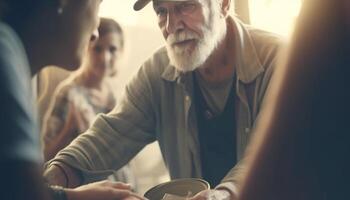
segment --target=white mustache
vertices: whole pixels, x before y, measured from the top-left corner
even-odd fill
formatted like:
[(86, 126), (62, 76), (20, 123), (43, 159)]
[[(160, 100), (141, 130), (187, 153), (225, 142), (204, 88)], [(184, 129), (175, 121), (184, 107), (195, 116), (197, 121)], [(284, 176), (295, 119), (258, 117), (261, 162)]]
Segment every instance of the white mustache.
[(181, 31), (181, 32), (168, 35), (167, 39), (167, 43), (171, 45), (176, 44), (174, 43), (183, 42), (181, 41), (196, 39), (196, 40), (200, 38), (197, 34), (191, 31)]

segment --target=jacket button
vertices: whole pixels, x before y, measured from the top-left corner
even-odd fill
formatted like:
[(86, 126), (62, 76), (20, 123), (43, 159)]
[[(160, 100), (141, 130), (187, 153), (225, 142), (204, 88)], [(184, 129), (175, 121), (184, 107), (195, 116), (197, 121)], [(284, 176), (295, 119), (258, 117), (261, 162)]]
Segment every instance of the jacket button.
[(245, 128), (245, 133), (249, 133), (250, 132), (250, 128)]
[(207, 110), (204, 112), (205, 119), (206, 118), (208, 120), (212, 119), (214, 116), (211, 111)]

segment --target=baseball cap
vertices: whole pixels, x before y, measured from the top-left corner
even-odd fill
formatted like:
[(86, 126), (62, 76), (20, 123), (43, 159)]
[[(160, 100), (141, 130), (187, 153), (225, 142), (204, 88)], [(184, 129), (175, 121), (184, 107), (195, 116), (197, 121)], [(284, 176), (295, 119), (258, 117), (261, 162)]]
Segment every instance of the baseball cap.
[[(138, 11), (145, 7), (148, 3), (152, 1), (152, 0), (141, 0), (137, 0), (134, 5), (133, 7), (135, 11)], [(188, 1), (186, 0), (153, 0), (154, 1), (177, 1), (179, 2), (184, 1)]]

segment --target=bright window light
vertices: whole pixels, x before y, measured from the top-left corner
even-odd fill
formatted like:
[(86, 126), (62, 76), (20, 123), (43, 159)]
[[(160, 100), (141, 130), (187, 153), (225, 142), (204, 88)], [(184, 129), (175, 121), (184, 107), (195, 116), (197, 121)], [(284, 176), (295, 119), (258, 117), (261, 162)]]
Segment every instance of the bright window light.
[(295, 21), (299, 13), (301, 5), (301, 0), (249, 0), (250, 17), (251, 23), (254, 26), (260, 28), (286, 36), (288, 36), (292, 33), (294, 26)]
[(101, 17), (108, 17), (112, 18), (116, 20), (120, 23), (125, 26), (139, 26), (157, 28), (157, 20), (152, 7), (151, 4), (146, 6), (145, 8), (140, 11), (134, 11), (133, 8), (133, 4), (137, 1), (135, 0), (104, 0), (100, 8), (100, 13), (99, 13)]

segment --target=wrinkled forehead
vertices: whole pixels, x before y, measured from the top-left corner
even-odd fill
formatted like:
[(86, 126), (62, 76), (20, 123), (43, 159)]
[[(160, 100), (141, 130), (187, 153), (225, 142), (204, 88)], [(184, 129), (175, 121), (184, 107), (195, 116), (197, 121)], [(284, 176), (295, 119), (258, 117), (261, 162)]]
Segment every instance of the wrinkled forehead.
[(146, 5), (152, 1), (153, 4), (156, 4), (164, 2), (180, 2), (195, 1), (199, 2), (208, 1), (212, 1), (210, 0), (136, 0), (136, 1), (133, 7), (136, 11), (140, 10), (146, 6)]
[(202, 3), (206, 1), (209, 1), (207, 0), (154, 0), (152, 1), (154, 5), (157, 5), (164, 2), (176, 2), (174, 3), (179, 2), (177, 3), (186, 2), (197, 2)]
[(153, 7), (156, 7), (162, 5), (162, 4), (171, 2), (175, 4), (173, 5), (189, 2), (196, 2), (202, 5), (202, 6), (206, 5), (205, 1), (206, 2), (211, 0), (154, 0), (152, 1)]

